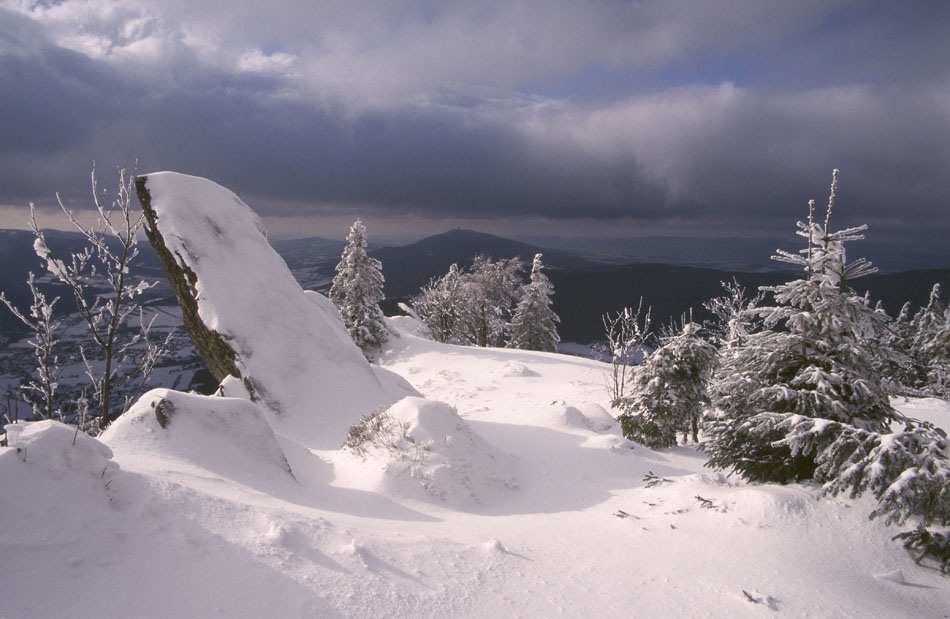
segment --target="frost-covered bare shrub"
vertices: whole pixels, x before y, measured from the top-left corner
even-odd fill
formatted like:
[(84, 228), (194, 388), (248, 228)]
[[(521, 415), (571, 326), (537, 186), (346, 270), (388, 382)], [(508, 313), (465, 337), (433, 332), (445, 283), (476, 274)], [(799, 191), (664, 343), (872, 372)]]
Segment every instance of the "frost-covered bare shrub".
[[(120, 170), (117, 194), (110, 200), (105, 190), (100, 193), (94, 167), (91, 176), (93, 201), (97, 214), (96, 222), (88, 226), (80, 222), (57, 195), (58, 204), (69, 222), (84, 237), (86, 247), (64, 259), (54, 256), (35, 220), (35, 209), (31, 203), (30, 225), (35, 236), (34, 248), (49, 275), (65, 285), (74, 298), (76, 309), (87, 329), (88, 337), (79, 348), (79, 360), (84, 364), (91, 386), (96, 415), (91, 431), (101, 430), (128, 408), (144, 389), (155, 365), (168, 349), (171, 333), (162, 341), (151, 340), (151, 322), (146, 320), (137, 299), (154, 284), (143, 280), (136, 283), (130, 275), (129, 266), (138, 254), (138, 236), (145, 224), (142, 213), (133, 207), (134, 174), (127, 176), (125, 170)], [(10, 307), (34, 332), (34, 348), (39, 361), (39, 379), (26, 389), (39, 396), (41, 416), (50, 416), (60, 405), (54, 402), (58, 360), (52, 352), (57, 324), (53, 318), (52, 305), (31, 285), (35, 302), (27, 316)], [(138, 329), (130, 329), (127, 324), (130, 320), (138, 323)]]
[(62, 320), (54, 316), (54, 305), (59, 301), (59, 297), (48, 300), (43, 292), (39, 290), (34, 273), (30, 272), (27, 282), (32, 294), (33, 301), (28, 312), (22, 312), (0, 291), (0, 299), (17, 318), (27, 326), (32, 335), (28, 341), (33, 351), (36, 364), (36, 371), (21, 384), (20, 391), (24, 399), (32, 408), (33, 416), (46, 419), (61, 415), (61, 411), (56, 397), (62, 372), (62, 367), (56, 351), (59, 332), (62, 326)]
[(462, 277), (463, 296), (465, 313), (461, 325), (461, 335), (467, 343), (480, 347), (498, 347), (504, 344), (515, 305), (520, 296), (522, 264), (519, 258), (492, 260), (486, 256), (479, 255), (474, 258), (472, 266)]
[(721, 282), (725, 294), (706, 301), (702, 306), (713, 314), (714, 318), (704, 322), (704, 327), (710, 335), (711, 341), (719, 348), (727, 348), (739, 346), (748, 334), (755, 331), (761, 321), (754, 311), (761, 303), (765, 297), (765, 291), (759, 291), (756, 295), (749, 297), (745, 288), (734, 279), (730, 282)]
[(504, 345), (515, 305), (521, 295), (520, 276), (522, 266), (519, 258), (493, 260), (482, 254), (474, 258), (472, 266), (464, 272), (454, 263), (445, 276), (430, 281), (413, 300), (411, 305), (436, 341), (483, 347)]
[(407, 426), (393, 418), (385, 409), (364, 416), (356, 423), (350, 426), (342, 447), (360, 456), (365, 456), (371, 448), (381, 449), (387, 451), (394, 451), (400, 448), (406, 442), (412, 443), (414, 441), (407, 434)]
[(612, 316), (608, 313), (602, 317), (605, 330), (606, 344), (611, 361), (611, 367), (607, 376), (608, 389), (612, 403), (615, 407), (627, 394), (627, 387), (632, 381), (632, 373), (637, 360), (644, 354), (648, 341), (652, 336), (650, 331), (651, 321), (651, 311), (649, 307), (643, 312), (643, 299), (641, 298), (635, 311), (628, 306)]
[(434, 278), (428, 282), (412, 300), (412, 308), (426, 327), (431, 337), (436, 341), (446, 343), (461, 343), (461, 331), (465, 310), (461, 274), (457, 264), (452, 264), (446, 274), (440, 278)]

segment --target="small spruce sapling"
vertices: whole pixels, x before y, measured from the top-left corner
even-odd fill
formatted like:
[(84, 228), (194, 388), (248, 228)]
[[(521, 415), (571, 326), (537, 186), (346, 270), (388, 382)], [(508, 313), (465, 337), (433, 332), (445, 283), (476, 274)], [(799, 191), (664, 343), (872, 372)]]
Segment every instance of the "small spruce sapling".
[(620, 399), (616, 406), (623, 411), (617, 418), (626, 437), (654, 448), (675, 446), (677, 432), (683, 433), (685, 443), (688, 435), (698, 443), (698, 422), (708, 401), (707, 386), (716, 364), (716, 349), (699, 336), (699, 325), (687, 321), (679, 333), (661, 340), (661, 346), (647, 357), (634, 373), (630, 396)]

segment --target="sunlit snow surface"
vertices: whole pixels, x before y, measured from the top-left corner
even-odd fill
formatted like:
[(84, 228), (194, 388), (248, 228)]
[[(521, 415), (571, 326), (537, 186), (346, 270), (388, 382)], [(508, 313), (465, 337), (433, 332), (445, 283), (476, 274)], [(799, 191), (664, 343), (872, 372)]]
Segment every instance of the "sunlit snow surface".
[[(703, 458), (689, 447), (657, 452), (624, 441), (605, 417), (604, 366), (592, 361), (544, 353), (451, 347), (419, 339), (409, 318), (392, 322), (399, 333), (383, 356), (382, 365), (404, 376), (427, 398), (402, 401), (393, 416), (409, 426), (419, 452), (367, 453), (364, 461), (345, 450), (310, 450), (269, 433), (256, 406), (245, 400), (152, 392), (99, 441), (80, 436), (74, 447), (72, 429), (49, 422), (29, 426), (17, 449), (0, 449), (0, 615), (12, 617), (119, 616), (334, 617), (738, 616), (941, 617), (950, 606), (948, 579), (915, 564), (890, 537), (896, 532), (868, 519), (870, 500), (817, 499), (811, 486), (751, 486), (702, 468)], [(944, 402), (896, 401), (903, 410), (946, 424), (950, 409)], [(152, 400), (170, 396), (177, 410), (164, 430), (149, 412)], [(650, 471), (661, 481), (648, 489), (642, 479)], [(292, 465), (294, 477), (282, 467), (281, 450)]]

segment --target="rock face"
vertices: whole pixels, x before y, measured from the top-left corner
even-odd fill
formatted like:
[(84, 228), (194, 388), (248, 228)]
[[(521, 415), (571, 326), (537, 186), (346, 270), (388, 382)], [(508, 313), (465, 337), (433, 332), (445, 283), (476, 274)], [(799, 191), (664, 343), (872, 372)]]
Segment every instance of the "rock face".
[(221, 381), (230, 374), (241, 379), (254, 401), (264, 408), (275, 433), (314, 448), (338, 448), (352, 422), (415, 392), (404, 382), (369, 364), (347, 334), (335, 306), (319, 294), (303, 291), (281, 258), (269, 245), (260, 218), (232, 192), (206, 179), (168, 172), (139, 176), (135, 186), (147, 220), (146, 231), (181, 305), (188, 330), (209, 370)]
[(220, 334), (208, 328), (198, 315), (197, 290), (196, 291), (197, 277), (184, 261), (180, 263), (166, 245), (157, 224), (158, 216), (151, 203), (151, 195), (146, 186), (148, 176), (139, 176), (136, 180), (136, 191), (147, 222), (145, 229), (147, 238), (157, 254), (166, 276), (182, 310), (184, 324), (199, 354), (210, 372), (219, 382), (229, 375), (241, 378), (241, 374), (236, 365), (234, 351)]

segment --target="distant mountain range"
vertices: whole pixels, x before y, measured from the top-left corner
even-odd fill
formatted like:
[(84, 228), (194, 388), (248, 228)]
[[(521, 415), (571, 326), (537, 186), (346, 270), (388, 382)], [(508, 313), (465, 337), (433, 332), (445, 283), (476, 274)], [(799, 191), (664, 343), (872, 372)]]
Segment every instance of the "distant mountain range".
[[(493, 235), (463, 230), (452, 230), (405, 246), (381, 248), (369, 253), (382, 261), (388, 301), (387, 310), (394, 311), (395, 302), (411, 296), (432, 277), (444, 274), (452, 263), (469, 266), (474, 255), (481, 253), (496, 258), (519, 257), (528, 265), (535, 253), (542, 253), (555, 289), (554, 309), (561, 318), (560, 332), (563, 341), (592, 342), (603, 338), (602, 316), (608, 312), (615, 312), (626, 306), (636, 306), (642, 296), (644, 305), (652, 308), (653, 324), (657, 327), (677, 320), (692, 309), (695, 321), (710, 318), (702, 306), (703, 301), (723, 294), (721, 283), (734, 279), (753, 294), (760, 286), (777, 284), (799, 277), (798, 271), (778, 270), (752, 272), (654, 263), (634, 264), (605, 264), (601, 259), (556, 249), (549, 249)], [(908, 300), (916, 307), (926, 303), (934, 283), (950, 287), (950, 269), (929, 269), (870, 276), (851, 282), (861, 295), (869, 291), (873, 303), (880, 300), (891, 315), (895, 315)]]
[[(802, 239), (791, 230), (787, 236), (752, 237), (745, 236), (708, 238), (677, 236), (652, 236), (625, 238), (596, 238), (584, 237), (570, 238), (541, 236), (520, 239), (542, 247), (556, 247), (586, 256), (599, 262), (612, 264), (659, 263), (744, 272), (773, 271), (777, 265), (770, 258), (778, 248), (793, 249), (801, 246)], [(866, 233), (868, 238), (848, 247), (878, 266), (883, 274), (938, 267), (950, 267), (950, 253), (945, 248), (921, 247), (893, 244), (882, 237), (878, 230), (872, 229)]]
[[(371, 248), (370, 255), (382, 261), (387, 299), (384, 309), (393, 313), (397, 302), (407, 300), (432, 278), (443, 275), (453, 262), (467, 268), (476, 254), (484, 254), (496, 259), (519, 257), (528, 265), (535, 253), (542, 253), (555, 289), (554, 308), (562, 319), (560, 330), (563, 341), (591, 342), (603, 338), (602, 315), (637, 303), (642, 296), (645, 306), (652, 306), (654, 326), (668, 324), (693, 308), (695, 320), (705, 319), (702, 302), (723, 292), (720, 282), (735, 279), (752, 292), (762, 285), (773, 285), (799, 276), (795, 271), (749, 271), (652, 263), (610, 264), (603, 254), (591, 255), (543, 247), (488, 234), (464, 230), (453, 230), (403, 246)], [(869, 291), (872, 302), (881, 301), (892, 316), (909, 300), (915, 307), (925, 303), (935, 282), (950, 290), (950, 269), (929, 269), (869, 276), (852, 282), (860, 294)], [(272, 242), (303, 287), (327, 292), (345, 241), (317, 238)], [(32, 249), (33, 237), (29, 231), (0, 230), (0, 259), (5, 267), (0, 272), (0, 288), (23, 309), (30, 303), (25, 281), (28, 270), (39, 273), (40, 265)], [(164, 280), (151, 247), (143, 243), (133, 274)], [(83, 245), (77, 234), (50, 231), (46, 236), (53, 252), (61, 256)], [(0, 330), (7, 331), (19, 323), (5, 308), (0, 308)], [(151, 292), (157, 298), (171, 294), (165, 285)], [(63, 308), (72, 302), (64, 298)], [(795, 250), (793, 244), (781, 244)], [(686, 246), (679, 244), (681, 254)]]
[(596, 263), (580, 255), (556, 249), (544, 249), (525, 243), (484, 233), (456, 229), (420, 240), (409, 245), (398, 247), (384, 247), (368, 252), (371, 256), (381, 261), (386, 282), (385, 289), (387, 297), (406, 297), (417, 293), (421, 287), (432, 278), (443, 275), (454, 262), (461, 267), (470, 266), (474, 257), (480, 253), (494, 259), (519, 257), (529, 266), (536, 253), (544, 253), (544, 263), (555, 270), (573, 270), (596, 267)]

